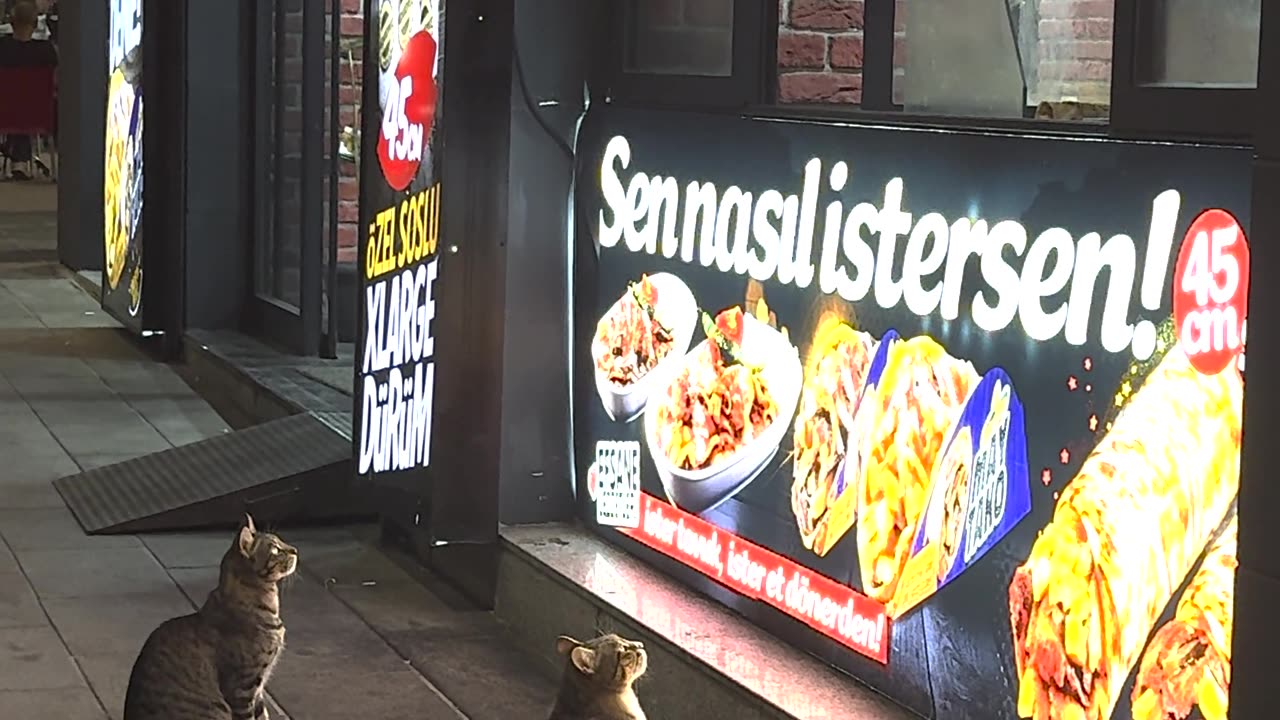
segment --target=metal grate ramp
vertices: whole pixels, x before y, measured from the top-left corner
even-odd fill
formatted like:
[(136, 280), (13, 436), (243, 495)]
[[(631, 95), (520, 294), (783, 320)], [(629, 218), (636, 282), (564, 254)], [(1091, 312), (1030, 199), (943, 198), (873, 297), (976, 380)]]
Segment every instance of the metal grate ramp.
[(237, 521), (248, 510), (261, 524), (360, 515), (362, 505), (351, 497), (351, 441), (330, 424), (305, 412), (186, 445), (58, 479), (53, 483), (87, 533), (127, 533), (221, 525)]

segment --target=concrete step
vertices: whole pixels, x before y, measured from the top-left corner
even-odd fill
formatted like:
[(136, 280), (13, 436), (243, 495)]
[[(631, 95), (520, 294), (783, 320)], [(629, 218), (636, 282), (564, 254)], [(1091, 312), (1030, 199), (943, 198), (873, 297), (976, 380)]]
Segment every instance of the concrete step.
[(650, 718), (717, 720), (746, 720), (792, 718), (831, 720), (906, 720), (917, 717), (850, 677), (784, 643), (581, 528), (566, 524), (503, 527), (495, 612), (523, 649), (540, 657), (544, 665), (559, 670), (564, 660), (555, 654), (555, 637), (564, 633), (583, 640), (608, 631), (644, 642), (649, 654), (649, 670), (637, 686), (642, 705)]

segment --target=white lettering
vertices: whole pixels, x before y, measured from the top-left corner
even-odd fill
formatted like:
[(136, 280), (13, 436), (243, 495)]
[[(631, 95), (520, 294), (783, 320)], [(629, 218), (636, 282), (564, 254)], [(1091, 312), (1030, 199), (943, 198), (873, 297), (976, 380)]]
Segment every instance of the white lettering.
[(437, 259), (432, 260), (366, 286), (366, 333), (360, 384), (361, 413), (359, 430), (358, 473), (402, 471), (429, 465), (434, 387), (434, 340), (431, 327), (435, 316), (434, 284), (437, 277)]
[[(1088, 232), (1076, 239), (1066, 227), (1043, 228), (1032, 242), (1026, 226), (1013, 219), (958, 218), (951, 222), (939, 212), (924, 212), (917, 221), (903, 205), (906, 185), (901, 177), (887, 180), (880, 203), (856, 202), (849, 209), (841, 196), (822, 200), (823, 193), (844, 194), (852, 171), (845, 161), (835, 161), (825, 175), (821, 158), (812, 158), (804, 165), (798, 194), (765, 187), (754, 193), (729, 183), (721, 191), (714, 182), (633, 171), (625, 182), (619, 174), (631, 165), (632, 149), (626, 137), (616, 135), (607, 143), (600, 168), (599, 244), (604, 248), (616, 247), (625, 237), (628, 252), (657, 254), (683, 262), (803, 289), (818, 281), (818, 291), (857, 303), (873, 293), (876, 303), (887, 310), (903, 304), (915, 315), (957, 320), (963, 300), (971, 296), (971, 318), (986, 332), (1002, 331), (1018, 318), (1027, 337), (1041, 342), (1060, 336), (1076, 346), (1087, 342), (1097, 280), (1104, 269), (1108, 272), (1097, 339), (1107, 352), (1119, 353), (1135, 341), (1130, 315), (1138, 272), (1134, 242), (1128, 234), (1113, 234), (1104, 245), (1099, 232)], [(1179, 192), (1169, 188), (1154, 198), (1140, 288), (1142, 305), (1154, 311), (1163, 297), (1180, 204)], [(1224, 318), (1207, 315), (1186, 330), (1189, 342), (1228, 345), (1240, 341), (1231, 329), (1218, 329)], [(380, 296), (366, 294), (371, 328), (387, 326), (389, 333), (417, 332), (416, 324), (382, 316)], [(1198, 284), (1218, 296), (1234, 287), (1228, 274), (1221, 287)], [(1226, 237), (1207, 239), (1206, 246), (1217, 250), (1227, 242)], [(367, 351), (366, 365), (387, 367)], [(900, 237), (905, 242), (896, 278)], [(964, 286), (979, 282), (970, 295)], [(819, 229), (819, 200), (824, 208)]]

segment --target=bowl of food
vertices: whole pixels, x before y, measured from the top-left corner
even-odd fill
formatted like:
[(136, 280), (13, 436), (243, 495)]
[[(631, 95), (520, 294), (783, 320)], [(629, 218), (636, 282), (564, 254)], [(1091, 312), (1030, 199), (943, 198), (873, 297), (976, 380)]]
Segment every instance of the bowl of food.
[(723, 503), (752, 481), (775, 455), (789, 428), (800, 395), (803, 373), (798, 352), (784, 334), (734, 307), (720, 313), (714, 320), (704, 313), (702, 325), (707, 338), (693, 349), (674, 370), (661, 391), (653, 394), (645, 415), (645, 435), (648, 448), (669, 500), (682, 509), (701, 514)]
[(639, 282), (631, 284), (598, 322), (591, 349), (597, 390), (604, 408), (614, 421), (630, 422), (646, 407), (651, 388), (658, 386), (689, 348), (697, 322), (697, 304), (687, 285), (674, 274), (643, 275)]

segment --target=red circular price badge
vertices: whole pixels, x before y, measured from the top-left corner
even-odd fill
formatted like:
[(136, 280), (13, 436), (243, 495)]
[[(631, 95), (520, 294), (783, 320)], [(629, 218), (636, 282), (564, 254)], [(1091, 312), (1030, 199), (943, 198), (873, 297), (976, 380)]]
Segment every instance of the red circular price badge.
[(1203, 212), (1194, 220), (1186, 234), (1179, 253), (1174, 279), (1173, 310), (1179, 344), (1199, 372), (1210, 375), (1217, 374), (1229, 366), (1243, 352), (1247, 309), (1249, 270), (1249, 252), (1247, 238), (1237, 219), (1225, 210), (1211, 209)]
[(437, 89), (433, 73), (437, 50), (436, 40), (427, 31), (420, 31), (410, 38), (399, 58), (383, 112), (382, 122), (377, 145), (377, 154), (385, 179), (395, 191), (405, 190), (418, 172), (436, 111)]

